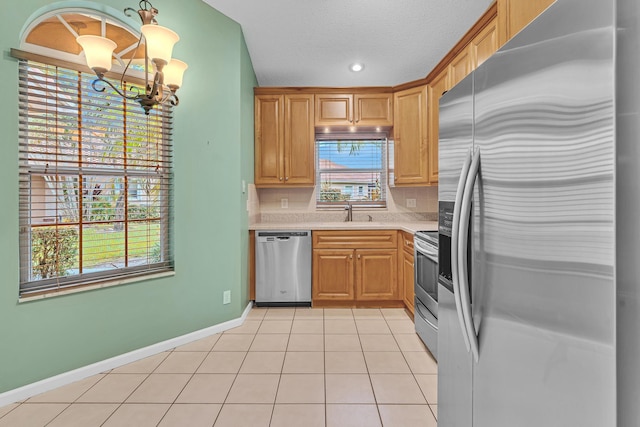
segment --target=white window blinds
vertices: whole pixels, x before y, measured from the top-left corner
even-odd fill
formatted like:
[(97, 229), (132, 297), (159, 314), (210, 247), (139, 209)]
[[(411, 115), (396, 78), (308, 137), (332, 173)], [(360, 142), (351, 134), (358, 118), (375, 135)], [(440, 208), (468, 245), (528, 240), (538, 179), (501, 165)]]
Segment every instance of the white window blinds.
[(337, 204), (344, 205), (346, 202), (374, 206), (386, 206), (386, 139), (319, 139), (316, 141), (317, 201), (318, 206)]
[(172, 204), (172, 150), (171, 139), (172, 117), (171, 106), (155, 107), (148, 117), (137, 103), (125, 100), (109, 91), (95, 92), (91, 86), (94, 75), (29, 60), (19, 61), (19, 168), (20, 264), (20, 289), (22, 294), (174, 269), (170, 245)]

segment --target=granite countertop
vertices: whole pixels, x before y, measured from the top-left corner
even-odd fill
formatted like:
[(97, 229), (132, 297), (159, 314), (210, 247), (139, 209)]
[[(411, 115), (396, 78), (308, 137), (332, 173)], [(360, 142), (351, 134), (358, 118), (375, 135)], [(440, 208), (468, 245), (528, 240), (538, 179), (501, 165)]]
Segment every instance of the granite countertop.
[(412, 234), (418, 231), (437, 231), (438, 227), (437, 221), (416, 221), (406, 222), (402, 221), (388, 222), (375, 221), (371, 222), (362, 221), (342, 222), (332, 221), (330, 222), (260, 222), (249, 225), (249, 230), (347, 230), (402, 230)]

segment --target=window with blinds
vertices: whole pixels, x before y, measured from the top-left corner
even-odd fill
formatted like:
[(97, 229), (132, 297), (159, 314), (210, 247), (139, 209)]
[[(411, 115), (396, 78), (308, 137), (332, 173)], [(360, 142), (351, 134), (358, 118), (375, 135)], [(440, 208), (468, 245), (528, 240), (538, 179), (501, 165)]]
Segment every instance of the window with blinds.
[(93, 75), (70, 69), (23, 59), (19, 64), (19, 146), (20, 288), (21, 294), (56, 289), (172, 270), (173, 266), (170, 243), (172, 204), (172, 113), (170, 105), (154, 108), (148, 117), (137, 103), (126, 100), (108, 91), (96, 92), (92, 87)]
[(317, 206), (343, 205), (347, 202), (375, 207), (386, 207), (386, 154), (387, 150), (386, 139), (372, 138), (364, 139), (354, 139), (352, 135), (349, 139), (318, 137), (316, 141), (316, 184)]

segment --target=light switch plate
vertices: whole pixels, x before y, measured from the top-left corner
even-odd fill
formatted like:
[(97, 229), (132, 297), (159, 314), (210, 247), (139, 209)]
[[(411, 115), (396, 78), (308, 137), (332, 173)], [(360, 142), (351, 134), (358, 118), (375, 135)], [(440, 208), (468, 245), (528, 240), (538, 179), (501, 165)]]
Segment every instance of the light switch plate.
[(230, 304), (231, 300), (231, 291), (229, 290), (227, 290), (223, 292), (223, 304)]
[(416, 206), (416, 199), (406, 199), (406, 207), (411, 208), (415, 208)]

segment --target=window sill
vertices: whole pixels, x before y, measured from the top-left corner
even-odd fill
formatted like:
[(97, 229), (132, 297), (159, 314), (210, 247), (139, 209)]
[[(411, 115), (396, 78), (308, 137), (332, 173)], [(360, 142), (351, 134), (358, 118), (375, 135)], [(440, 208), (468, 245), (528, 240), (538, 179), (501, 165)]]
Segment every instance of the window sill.
[(132, 283), (156, 279), (166, 277), (175, 276), (175, 271), (167, 271), (141, 276), (122, 278), (98, 283), (83, 285), (78, 285), (71, 288), (67, 288), (58, 290), (53, 290), (45, 291), (32, 295), (26, 295), (18, 298), (18, 303), (22, 303), (45, 299), (60, 296), (67, 295), (104, 288), (112, 287)]

